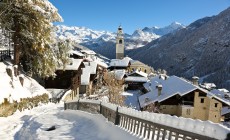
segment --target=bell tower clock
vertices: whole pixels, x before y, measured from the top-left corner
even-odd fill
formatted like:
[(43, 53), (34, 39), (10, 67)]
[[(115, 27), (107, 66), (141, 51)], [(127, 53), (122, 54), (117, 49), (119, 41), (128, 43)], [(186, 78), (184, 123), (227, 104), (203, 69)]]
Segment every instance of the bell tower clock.
[(120, 59), (124, 58), (124, 38), (123, 31), (121, 26), (118, 27), (118, 28), (116, 40), (116, 59)]

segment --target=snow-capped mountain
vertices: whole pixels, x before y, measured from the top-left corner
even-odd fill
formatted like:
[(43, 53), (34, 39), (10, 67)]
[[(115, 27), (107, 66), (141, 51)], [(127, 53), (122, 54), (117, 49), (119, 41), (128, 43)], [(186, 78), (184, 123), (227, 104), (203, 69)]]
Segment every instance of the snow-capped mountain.
[[(107, 31), (98, 31), (94, 30), (84, 27), (70, 27), (63, 25), (59, 25), (58, 24), (56, 33), (59, 38), (64, 39), (69, 39), (75, 41), (75, 42), (94, 50), (95, 48), (100, 47), (105, 45), (105, 43), (110, 42), (114, 44), (115, 46), (116, 33)], [(174, 22), (168, 26), (167, 26), (163, 28), (150, 27), (152, 28), (147, 27), (140, 29), (135, 30), (133, 34), (131, 35), (125, 33), (124, 38), (125, 36), (126, 48), (127, 49), (132, 49), (136, 48), (141, 47), (154, 40), (166, 34), (185, 27), (181, 24), (176, 22)]]
[(69, 39), (76, 42), (77, 43), (82, 44), (80, 43), (85, 43), (92, 42), (90, 43), (100, 42), (102, 40), (104, 41), (115, 40), (116, 34), (117, 33), (114, 33), (106, 31), (97, 31), (84, 27), (70, 27), (63, 25), (59, 25), (57, 26), (57, 30), (56, 32), (58, 37), (62, 39)]
[(131, 50), (125, 53), (132, 58), (154, 67), (154, 69), (164, 69), (171, 75), (175, 75), (183, 77), (190, 79), (193, 75), (200, 77), (201, 81), (206, 82), (215, 83), (218, 88), (226, 88), (230, 90), (230, 37), (230, 7), (219, 14), (215, 16), (202, 18), (192, 23), (186, 27), (172, 34), (168, 34), (147, 44), (147, 45), (137, 49)]
[(156, 26), (150, 28), (148, 27), (144, 27), (146, 28), (142, 29), (143, 32), (150, 33), (154, 33), (160, 36), (163, 36), (164, 35), (172, 32), (179, 29), (185, 28), (185, 26), (180, 23), (176, 22), (174, 22), (169, 25), (163, 28), (156, 27)]

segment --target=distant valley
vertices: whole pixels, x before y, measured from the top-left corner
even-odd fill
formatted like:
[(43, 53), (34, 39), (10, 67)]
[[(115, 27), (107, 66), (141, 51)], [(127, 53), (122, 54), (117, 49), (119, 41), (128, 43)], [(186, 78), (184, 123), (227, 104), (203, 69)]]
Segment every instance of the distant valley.
[[(230, 91), (230, 37), (230, 7), (216, 16), (202, 18), (192, 23), (186, 27), (179, 23), (175, 22), (168, 26), (163, 28), (151, 27), (146, 27), (142, 29), (135, 30), (133, 35), (125, 34), (125, 54), (131, 57), (131, 58), (139, 60), (157, 69), (165, 69), (169, 75), (175, 75), (184, 77), (191, 80), (191, 77), (195, 75), (200, 77), (200, 82), (213, 82), (220, 88), (226, 88)], [(105, 31), (96, 31), (83, 27), (76, 27), (58, 26), (57, 35), (62, 38), (69, 38), (75, 41), (81, 45), (93, 50), (98, 53), (103, 55), (111, 59), (115, 57), (115, 43), (116, 33)]]

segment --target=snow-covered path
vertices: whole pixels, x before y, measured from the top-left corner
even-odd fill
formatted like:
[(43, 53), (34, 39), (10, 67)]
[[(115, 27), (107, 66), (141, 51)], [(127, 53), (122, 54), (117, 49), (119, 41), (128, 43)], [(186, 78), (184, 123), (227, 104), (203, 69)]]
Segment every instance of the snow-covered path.
[[(92, 114), (80, 111), (69, 110), (63, 111), (63, 104), (54, 104), (50, 103), (50, 104), (37, 107), (31, 110), (27, 110), (22, 112), (17, 112), (13, 115), (9, 117), (5, 118), (0, 118), (0, 140), (8, 140), (12, 139), (21, 140), (31, 140), (38, 139), (45, 140), (43, 139), (67, 140), (71, 139), (88, 140), (130, 140), (140, 139), (134, 136), (114, 125), (110, 122), (107, 122), (105, 118), (101, 115), (96, 114)], [(56, 126), (56, 129), (51, 131), (45, 131), (52, 126)]]

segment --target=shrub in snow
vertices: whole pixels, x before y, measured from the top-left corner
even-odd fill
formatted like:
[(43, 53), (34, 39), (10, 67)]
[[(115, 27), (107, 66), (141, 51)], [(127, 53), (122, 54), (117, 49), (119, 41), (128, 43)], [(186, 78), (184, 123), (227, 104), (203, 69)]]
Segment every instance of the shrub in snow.
[(6, 117), (11, 115), (18, 110), (21, 111), (25, 110), (26, 109), (32, 109), (32, 108), (37, 106), (41, 103), (48, 103), (48, 99), (49, 99), (47, 94), (42, 94), (44, 95), (39, 95), (32, 98), (25, 98), (21, 99), (21, 101), (20, 102), (14, 101), (11, 103), (7, 100), (6, 99), (6, 103), (0, 104), (0, 117)]

